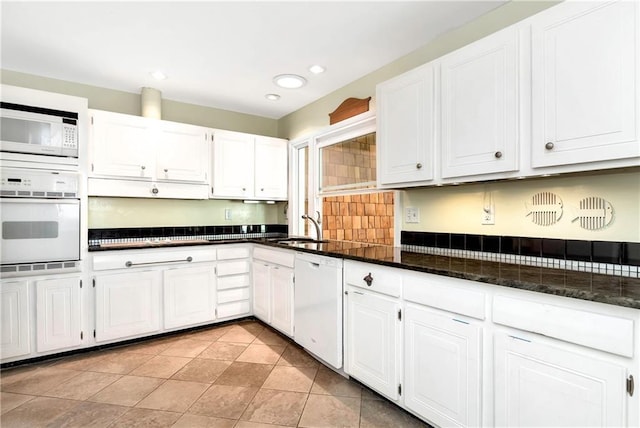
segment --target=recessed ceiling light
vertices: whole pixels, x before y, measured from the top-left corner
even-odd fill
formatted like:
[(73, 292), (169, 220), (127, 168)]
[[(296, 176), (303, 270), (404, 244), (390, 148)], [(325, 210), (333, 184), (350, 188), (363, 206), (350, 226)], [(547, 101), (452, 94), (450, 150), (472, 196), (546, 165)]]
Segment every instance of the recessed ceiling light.
[(157, 80), (165, 80), (167, 77), (168, 76), (161, 71), (157, 70), (155, 71), (150, 73), (153, 78)]
[(296, 89), (301, 87), (306, 84), (306, 79), (300, 76), (292, 74), (283, 74), (274, 77), (273, 82), (278, 86), (289, 89)]
[(309, 67), (309, 71), (312, 73), (317, 74), (323, 73), (326, 70), (325, 67), (324, 67), (320, 65), (313, 65)]
[(265, 95), (265, 98), (272, 101), (276, 101), (280, 99), (280, 95), (271, 93)]

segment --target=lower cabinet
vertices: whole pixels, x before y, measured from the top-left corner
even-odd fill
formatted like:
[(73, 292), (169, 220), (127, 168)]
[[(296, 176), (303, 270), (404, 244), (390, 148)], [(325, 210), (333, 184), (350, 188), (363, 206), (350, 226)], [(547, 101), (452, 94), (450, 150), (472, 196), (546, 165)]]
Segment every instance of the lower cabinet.
[(401, 336), (400, 322), (401, 312), (399, 300), (355, 287), (347, 287), (345, 348), (345, 372), (382, 394), (393, 400), (398, 400), (400, 393), (400, 371), (399, 366), (401, 358), (400, 340)]
[(404, 402), (406, 407), (439, 426), (481, 426), (481, 412), (482, 328), (474, 323), (461, 317), (407, 302), (404, 319)]
[(160, 328), (160, 319), (162, 276), (162, 272), (157, 270), (151, 270), (112, 274), (96, 275), (95, 279), (96, 297), (96, 341), (99, 342), (157, 332)]
[(73, 347), (80, 345), (82, 339), (81, 334), (81, 316), (80, 297), (82, 284), (80, 278), (49, 279), (35, 281), (36, 299), (36, 312), (37, 352), (43, 352)]
[(164, 309), (164, 328), (169, 329), (207, 322), (215, 320), (215, 306), (216, 282), (214, 272), (209, 265), (204, 266), (170, 269), (163, 271)]
[(3, 360), (24, 355), (28, 355), (31, 351), (30, 340), (30, 328), (31, 306), (29, 300), (29, 283), (25, 280), (17, 280), (15, 281), (3, 281), (0, 285), (0, 318), (1, 324), (0, 329), (0, 358)]
[(257, 246), (254, 250), (252, 269), (253, 277), (253, 312), (255, 316), (288, 336), (293, 336), (294, 331), (293, 316), (294, 264), (295, 254), (291, 251), (273, 250)]
[(217, 256), (218, 262), (216, 267), (217, 301), (216, 315), (218, 319), (232, 318), (249, 315), (251, 312), (251, 280), (250, 276), (251, 268), (250, 258), (251, 254), (251, 247), (247, 245), (233, 246), (235, 245), (223, 245), (217, 251)]
[(536, 337), (520, 337), (516, 335), (497, 334), (495, 338), (495, 425), (515, 427), (522, 426), (553, 426), (572, 427), (603, 426), (618, 427), (627, 425), (625, 414), (626, 376), (626, 368), (579, 352), (572, 352), (551, 344), (538, 342)]

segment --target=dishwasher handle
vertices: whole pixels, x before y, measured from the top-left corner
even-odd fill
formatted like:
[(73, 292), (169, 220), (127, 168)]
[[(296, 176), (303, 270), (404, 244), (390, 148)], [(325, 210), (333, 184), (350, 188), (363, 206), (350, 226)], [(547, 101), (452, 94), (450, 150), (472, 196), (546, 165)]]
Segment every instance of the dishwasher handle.
[(153, 262), (149, 262), (135, 263), (131, 261), (127, 261), (124, 266), (128, 268), (135, 266), (144, 266), (153, 265), (166, 264), (177, 263), (192, 262), (193, 258), (189, 255), (186, 259), (182, 260), (157, 261)]

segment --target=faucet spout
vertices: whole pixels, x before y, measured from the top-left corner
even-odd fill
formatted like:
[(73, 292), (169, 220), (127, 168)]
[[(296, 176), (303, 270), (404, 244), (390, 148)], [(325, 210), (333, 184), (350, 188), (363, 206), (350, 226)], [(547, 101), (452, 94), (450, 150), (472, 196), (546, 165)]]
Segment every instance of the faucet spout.
[(303, 214), (302, 217), (303, 219), (308, 220), (312, 222), (316, 230), (316, 236), (318, 240), (322, 240), (322, 231), (318, 223), (315, 219), (310, 216), (306, 214)]

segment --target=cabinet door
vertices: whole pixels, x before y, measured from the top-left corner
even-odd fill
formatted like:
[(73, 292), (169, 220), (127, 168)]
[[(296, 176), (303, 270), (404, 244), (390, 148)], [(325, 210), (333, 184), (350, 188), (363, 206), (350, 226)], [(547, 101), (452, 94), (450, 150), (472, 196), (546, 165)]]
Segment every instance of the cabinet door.
[(207, 130), (201, 127), (169, 122), (159, 122), (159, 128), (153, 133), (157, 150), (156, 165), (156, 178), (160, 180), (194, 182), (206, 182), (208, 166), (208, 151), (209, 143)]
[(268, 137), (256, 136), (255, 141), (255, 197), (265, 199), (287, 199), (288, 191), (288, 144), (286, 140)]
[(539, 343), (512, 336), (500, 334), (495, 337), (495, 425), (512, 427), (527, 426), (551, 426), (574, 427), (601, 426), (625, 426), (626, 371), (623, 367), (582, 354), (575, 353), (543, 343)]
[(345, 370), (350, 375), (382, 394), (393, 400), (398, 400), (399, 378), (400, 340), (400, 323), (398, 315), (400, 307), (397, 301), (374, 293), (360, 291), (356, 288), (349, 287), (347, 305), (346, 348), (347, 348)]
[(271, 296), (270, 287), (270, 266), (264, 262), (258, 261), (254, 261), (252, 265), (253, 281), (253, 312), (256, 317), (267, 323), (271, 323), (270, 304)]
[(481, 327), (443, 313), (438, 313), (417, 305), (408, 304), (405, 311), (404, 402), (407, 407), (428, 420), (440, 426), (481, 426), (481, 373), (482, 369), (481, 350)]
[(4, 359), (28, 354), (31, 352), (30, 343), (30, 320), (29, 285), (27, 281), (12, 281), (0, 283), (0, 313), (1, 323), (0, 358)]
[(277, 266), (272, 266), (270, 270), (271, 290), (271, 325), (289, 336), (293, 336), (293, 290), (294, 286), (293, 279), (293, 269)]
[(216, 197), (250, 198), (254, 196), (254, 135), (225, 131), (214, 132), (213, 155), (212, 163), (213, 167), (213, 184), (212, 195)]
[(199, 266), (197, 267), (181, 267), (167, 270), (163, 272), (164, 299), (164, 327), (168, 329), (212, 321), (215, 319), (215, 278), (213, 266)]
[(638, 100), (640, 84), (640, 70), (639, 3), (632, 0), (602, 3), (586, 2), (569, 2), (551, 8), (534, 21), (532, 27), (532, 115), (532, 165), (536, 167), (580, 163), (640, 156), (640, 143), (638, 139)]
[(435, 122), (434, 69), (433, 64), (427, 64), (377, 86), (378, 126), (377, 135), (378, 157), (378, 180), (380, 184), (396, 184), (433, 180), (434, 126)]
[(518, 170), (518, 145), (519, 141), (518, 122), (519, 112), (517, 31), (513, 28), (508, 28), (462, 48), (443, 58), (441, 65), (441, 96), (442, 118), (441, 147), (442, 157), (442, 174), (443, 178), (512, 171)]
[(91, 110), (90, 114), (92, 123), (90, 136), (91, 170), (91, 176), (113, 176), (118, 177), (152, 179), (155, 171), (155, 149), (151, 144), (149, 126), (153, 121), (140, 117), (102, 111)]
[(35, 282), (36, 292), (37, 348), (38, 352), (48, 351), (76, 346), (81, 343), (81, 325), (80, 278), (66, 278), (62, 279), (41, 280)]
[(161, 308), (160, 301), (161, 271), (142, 271), (126, 273), (96, 276), (96, 341), (98, 342), (155, 332), (160, 329), (160, 314)]

